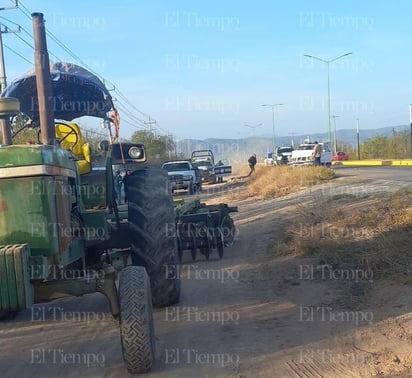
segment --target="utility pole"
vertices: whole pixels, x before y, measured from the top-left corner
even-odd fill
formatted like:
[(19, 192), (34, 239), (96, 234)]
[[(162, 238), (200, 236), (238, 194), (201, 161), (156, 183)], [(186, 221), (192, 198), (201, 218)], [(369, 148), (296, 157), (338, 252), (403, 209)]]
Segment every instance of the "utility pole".
[[(0, 92), (3, 92), (7, 85), (6, 78), (4, 56), (2, 37), (2, 34), (9, 33), (15, 33), (20, 32), (20, 25), (17, 30), (10, 30), (5, 26), (0, 23)], [(2, 143), (6, 145), (11, 145), (12, 143), (11, 128), (11, 124), (9, 119), (0, 119), (0, 127), (2, 134)], [(0, 8), (0, 12), (2, 10), (13, 9), (17, 8), (18, 4), (18, 0), (14, 0), (14, 6), (4, 7)], [(4, 26), (4, 30), (2, 27)]]
[(297, 133), (292, 132), (287, 134), (291, 135), (291, 142), (293, 149), (295, 144), (294, 141), (294, 137), (296, 134)]
[[(167, 130), (167, 132), (165, 140), (165, 147), (166, 151), (168, 154), (169, 159), (171, 158), (171, 154), (173, 150), (173, 144), (174, 142), (173, 137), (169, 130)], [(169, 145), (169, 141), (171, 142)], [(169, 148), (170, 147), (172, 148)]]
[(14, 33), (19, 33), (21, 30), (20, 26), (15, 30), (11, 30), (6, 26), (0, 23), (0, 91), (3, 92), (7, 85), (5, 67), (4, 55), (3, 44), (2, 36), (3, 34)]
[(145, 120), (144, 124), (147, 125), (148, 125), (150, 131), (152, 131), (155, 129), (151, 127), (153, 126), (151, 125), (156, 124), (156, 120), (152, 120), (150, 116), (149, 117), (148, 116), (149, 120), (147, 123)]

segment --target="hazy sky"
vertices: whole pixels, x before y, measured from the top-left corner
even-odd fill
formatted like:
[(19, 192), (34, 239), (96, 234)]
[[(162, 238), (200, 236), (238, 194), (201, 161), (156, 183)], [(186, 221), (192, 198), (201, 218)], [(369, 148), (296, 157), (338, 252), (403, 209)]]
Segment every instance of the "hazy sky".
[[(326, 132), (328, 119), (327, 102), (327, 64), (302, 56), (308, 54), (328, 60), (349, 52), (354, 53), (330, 64), (332, 115), (337, 115), (337, 129), (354, 128), (359, 117), (361, 129), (409, 124), (409, 105), (412, 101), (411, 81), (412, 43), (412, 0), (338, 1), (303, 0), (242, 2), (229, 0), (188, 1), (109, 1), (101, 0), (77, 1), (23, 0), (22, 4), (31, 12), (43, 12), (46, 20), (46, 28), (95, 71), (113, 83), (138, 109), (156, 119), (161, 130), (170, 132), (178, 138), (205, 138), (209, 137), (236, 138), (251, 136), (253, 130), (243, 125), (263, 125), (255, 128), (255, 135), (272, 135), (272, 116), (270, 108), (263, 108), (261, 104), (285, 103), (276, 109), (276, 134), (280, 136), (296, 133)], [(7, 75), (9, 81), (33, 67), (16, 53), (33, 62), (33, 50), (14, 34), (3, 34)], [(31, 20), (20, 10), (0, 11), (0, 21), (11, 29), (15, 27), (9, 20), (19, 24), (25, 29), (18, 36), (32, 44), (26, 31), (32, 34)], [(129, 113), (121, 112), (121, 135), (126, 137), (142, 127), (132, 117), (148, 120), (130, 106)], [(80, 64), (49, 37), (48, 43), (51, 53), (63, 60)], [(0, 5), (10, 4), (10, 0), (0, 0)], [(89, 125), (98, 127), (100, 121), (96, 120)], [(124, 100), (119, 103), (125, 109)]]

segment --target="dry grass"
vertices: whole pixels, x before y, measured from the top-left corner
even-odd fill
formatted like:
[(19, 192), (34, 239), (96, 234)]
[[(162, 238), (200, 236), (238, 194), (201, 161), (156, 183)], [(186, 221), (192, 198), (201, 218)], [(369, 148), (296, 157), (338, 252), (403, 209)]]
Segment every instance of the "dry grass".
[(258, 195), (268, 198), (276, 197), (286, 195), (297, 191), (304, 187), (312, 186), (330, 179), (334, 176), (334, 172), (330, 169), (322, 167), (293, 167), (287, 166), (273, 167), (257, 166), (255, 173), (251, 176), (249, 185), (248, 186), (248, 191), (250, 195)]
[(412, 281), (412, 249), (410, 245), (412, 237), (412, 190), (404, 189), (386, 197), (365, 200), (353, 198), (350, 205), (346, 197), (344, 202), (340, 199), (323, 198), (318, 200), (316, 206), (304, 207), (299, 208), (299, 223), (290, 226), (285, 230), (283, 239), (276, 248), (276, 255), (293, 255), (319, 257), (321, 264), (328, 264), (338, 269), (359, 269), (372, 272), (374, 278), (381, 277), (395, 277), (404, 281)]
[(237, 165), (232, 165), (232, 175), (235, 176), (247, 176), (250, 170), (248, 164), (235, 164)]

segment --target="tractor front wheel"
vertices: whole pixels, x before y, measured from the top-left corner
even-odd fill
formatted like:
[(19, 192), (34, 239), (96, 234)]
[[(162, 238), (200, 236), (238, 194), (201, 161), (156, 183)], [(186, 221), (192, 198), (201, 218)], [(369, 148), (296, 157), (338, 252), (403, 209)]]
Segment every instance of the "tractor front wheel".
[(136, 266), (128, 266), (123, 269), (120, 274), (119, 287), (120, 311), (120, 332), (123, 358), (126, 364), (128, 370), (131, 374), (148, 372), (152, 367), (155, 356), (155, 340), (153, 320), (152, 305), (150, 282), (148, 276), (144, 267)]

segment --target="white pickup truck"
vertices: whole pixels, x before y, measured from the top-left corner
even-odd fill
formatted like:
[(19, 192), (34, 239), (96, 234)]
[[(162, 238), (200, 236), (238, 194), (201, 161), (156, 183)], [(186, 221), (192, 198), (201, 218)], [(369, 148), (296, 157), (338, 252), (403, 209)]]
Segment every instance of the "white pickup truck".
[(172, 193), (176, 190), (181, 190), (179, 189), (187, 190), (189, 194), (197, 193), (201, 192), (202, 185), (202, 181), (200, 173), (198, 169), (189, 161), (181, 160), (183, 161), (173, 161), (167, 162), (162, 165), (162, 168), (166, 170), (169, 176)]
[[(315, 145), (314, 143), (304, 143), (300, 144), (298, 148), (292, 151), (291, 159), (288, 164), (294, 166), (309, 166), (314, 164), (314, 161), (312, 157), (312, 153)], [(332, 160), (332, 150), (330, 144), (325, 142), (326, 143), (318, 143), (322, 148), (321, 160), (321, 164), (327, 166), (331, 166)]]

